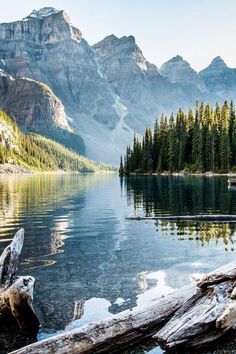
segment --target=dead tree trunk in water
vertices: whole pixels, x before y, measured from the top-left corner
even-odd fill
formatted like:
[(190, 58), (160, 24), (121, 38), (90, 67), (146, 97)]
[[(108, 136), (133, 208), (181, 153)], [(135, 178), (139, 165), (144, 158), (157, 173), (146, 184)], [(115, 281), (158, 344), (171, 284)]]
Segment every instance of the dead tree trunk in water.
[[(14, 352), (14, 354), (36, 354), (40, 353), (49, 354), (64, 354), (71, 353), (75, 354), (108, 353), (116, 352), (132, 344), (149, 337), (156, 338), (164, 349), (192, 348), (208, 344), (223, 336), (228, 330), (236, 327), (236, 262), (232, 262), (205, 276), (198, 284), (194, 284), (178, 290), (141, 307), (137, 307), (110, 317), (101, 321), (89, 324), (33, 344)], [(153, 336), (157, 329), (163, 327)]]
[(179, 221), (195, 221), (216, 222), (236, 222), (236, 215), (220, 215), (222, 214), (216, 215), (206, 215), (202, 214), (204, 215), (195, 215), (165, 216), (164, 216), (142, 217), (138, 216), (127, 217), (126, 220), (138, 220), (136, 221), (145, 220), (151, 220), (170, 221), (176, 222)]
[(20, 229), (14, 237), (10, 245), (5, 248), (0, 258), (0, 322), (1, 334), (0, 339), (1, 345), (3, 347), (2, 340), (6, 343), (8, 342), (10, 348), (12, 343), (12, 347), (17, 347), (17, 343), (13, 344), (17, 338), (23, 336), (35, 338), (39, 328), (39, 321), (34, 311), (32, 304), (35, 279), (30, 276), (23, 276), (17, 277), (17, 274), (20, 254), (23, 246), (24, 238), (24, 230)]

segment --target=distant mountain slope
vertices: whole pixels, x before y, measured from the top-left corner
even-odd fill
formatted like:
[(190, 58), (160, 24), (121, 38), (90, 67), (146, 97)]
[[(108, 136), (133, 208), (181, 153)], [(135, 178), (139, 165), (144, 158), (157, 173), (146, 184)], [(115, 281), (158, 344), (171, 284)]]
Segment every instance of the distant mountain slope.
[(65, 171), (71, 171), (83, 173), (92, 173), (112, 170), (112, 167), (91, 161), (69, 150), (62, 145), (39, 135), (26, 135), (20, 131), (8, 115), (2, 111), (0, 111), (0, 165), (7, 163), (12, 164), (8, 166), (18, 165), (34, 171), (56, 171), (60, 170)]
[(48, 86), (44, 84), (28, 78), (14, 78), (4, 72), (0, 72), (0, 106), (4, 111), (10, 115), (17, 125), (19, 127), (24, 131), (29, 132), (36, 132), (41, 133), (53, 138), (67, 146), (81, 153), (85, 152), (84, 146), (82, 140), (76, 132), (69, 126), (63, 105)]
[(186, 61), (181, 56), (177, 55), (177, 56), (171, 59), (162, 65), (160, 69), (160, 74), (165, 77), (169, 79), (169, 81), (173, 83), (184, 84), (190, 84), (197, 85), (197, 72), (193, 69), (191, 68), (190, 64)]
[(236, 95), (236, 69), (229, 68), (227, 66), (222, 58), (218, 56), (218, 57), (214, 58), (208, 67), (198, 73), (198, 78), (201, 84), (201, 89), (208, 93), (214, 92), (217, 97), (222, 101), (226, 98), (229, 99), (235, 99)]
[[(126, 146), (132, 142), (134, 131), (142, 135), (145, 127), (152, 126), (156, 118), (161, 116), (162, 111), (167, 114), (178, 111), (179, 107), (186, 109), (195, 104), (196, 100), (212, 103), (225, 100), (236, 99), (236, 87), (235, 69), (231, 69), (221, 64), (217, 60), (207, 68), (199, 73), (195, 72), (184, 58), (176, 56), (163, 65), (160, 70), (144, 57), (133, 36), (118, 38), (112, 34), (93, 46), (90, 46), (83, 37), (80, 31), (73, 26), (66, 12), (47, 7), (39, 10), (35, 10), (22, 21), (0, 24), (0, 69), (15, 77), (27, 77), (49, 86), (64, 105), (66, 114), (83, 139), (86, 147), (86, 155), (94, 159), (107, 162), (118, 163), (118, 157), (123, 151)], [(60, 132), (56, 138), (60, 139)], [(67, 143), (73, 140), (69, 138)]]

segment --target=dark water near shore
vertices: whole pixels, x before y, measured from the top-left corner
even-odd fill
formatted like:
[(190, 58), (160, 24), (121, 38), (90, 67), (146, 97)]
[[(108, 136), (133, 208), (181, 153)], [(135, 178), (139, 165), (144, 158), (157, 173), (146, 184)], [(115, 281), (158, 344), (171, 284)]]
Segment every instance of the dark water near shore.
[[(196, 277), (236, 258), (236, 228), (234, 223), (199, 223), (195, 222), (165, 223), (156, 223), (152, 221), (129, 221), (124, 218), (133, 215), (168, 215), (220, 213), (225, 214), (236, 214), (236, 190), (228, 190), (227, 177), (198, 177), (194, 176), (180, 177), (133, 177), (121, 179), (115, 175), (86, 176), (72, 175), (37, 175), (33, 176), (14, 176), (0, 177), (0, 253), (20, 226), (25, 228), (25, 242), (21, 260), (21, 273), (33, 275), (37, 280), (35, 292), (34, 305), (42, 323), (42, 329), (38, 339), (44, 338), (49, 333), (63, 330), (72, 320), (75, 300), (85, 299), (85, 315), (75, 323), (69, 325), (70, 328), (105, 317), (162, 295), (191, 281), (191, 277)], [(154, 349), (151, 353), (160, 353), (160, 349)]]

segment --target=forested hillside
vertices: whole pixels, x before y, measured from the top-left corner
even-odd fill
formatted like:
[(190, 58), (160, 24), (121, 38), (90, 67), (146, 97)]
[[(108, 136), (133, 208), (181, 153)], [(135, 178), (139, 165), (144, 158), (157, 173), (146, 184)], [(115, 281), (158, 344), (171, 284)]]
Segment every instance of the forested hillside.
[(84, 173), (92, 173), (102, 171), (108, 171), (113, 169), (109, 166), (97, 163), (89, 160), (66, 148), (62, 145), (40, 135), (27, 135), (23, 134), (7, 114), (0, 110), (0, 164), (10, 163), (11, 164), (23, 166), (34, 171), (56, 171), (60, 170), (67, 171), (72, 171)]
[(215, 108), (208, 105), (197, 103), (195, 110), (190, 109), (187, 114), (180, 109), (175, 117), (172, 113), (169, 118), (163, 115), (162, 116), (159, 124), (157, 120), (153, 129), (147, 128), (145, 134), (141, 142), (135, 134), (134, 139), (133, 147), (128, 146), (124, 160), (121, 156), (120, 174), (141, 173), (169, 172), (170, 173), (182, 171), (191, 172), (205, 172), (226, 173), (230, 171), (236, 171), (236, 118), (234, 105), (232, 101), (229, 105), (226, 101), (221, 107), (217, 104)]

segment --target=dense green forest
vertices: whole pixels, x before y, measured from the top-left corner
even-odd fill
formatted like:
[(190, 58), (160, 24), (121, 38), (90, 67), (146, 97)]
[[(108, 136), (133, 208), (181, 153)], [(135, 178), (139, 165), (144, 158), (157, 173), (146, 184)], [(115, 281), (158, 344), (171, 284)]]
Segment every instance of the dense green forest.
[(167, 172), (172, 173), (181, 171), (201, 173), (210, 171), (216, 173), (226, 173), (230, 171), (236, 171), (236, 116), (233, 101), (228, 105), (227, 101), (221, 106), (217, 104), (215, 108), (197, 102), (195, 110), (190, 109), (186, 115), (180, 108), (176, 116), (172, 113), (169, 118), (163, 115), (158, 123), (156, 119), (154, 129), (147, 128), (144, 136), (141, 142), (135, 134), (132, 148), (128, 145), (125, 157), (121, 157), (120, 170), (120, 175), (128, 175), (132, 173), (158, 173)]
[(27, 135), (22, 133), (8, 115), (2, 111), (0, 111), (0, 164), (9, 163), (26, 167), (35, 171), (56, 171), (60, 170), (67, 171), (74, 171), (82, 173), (91, 173), (103, 171), (108, 171), (113, 169), (112, 167), (104, 164), (100, 164), (89, 160), (68, 149), (61, 144), (42, 136), (34, 134)]

